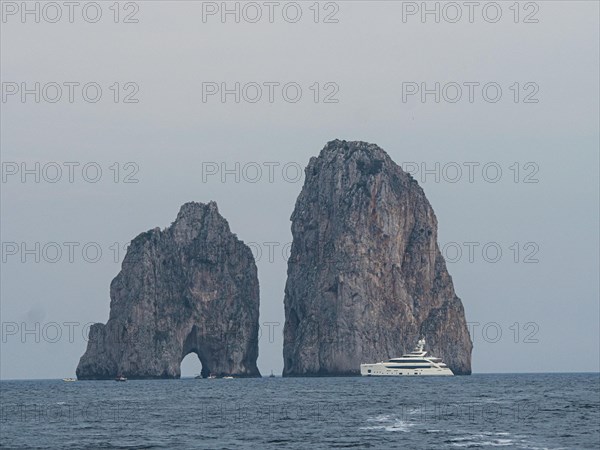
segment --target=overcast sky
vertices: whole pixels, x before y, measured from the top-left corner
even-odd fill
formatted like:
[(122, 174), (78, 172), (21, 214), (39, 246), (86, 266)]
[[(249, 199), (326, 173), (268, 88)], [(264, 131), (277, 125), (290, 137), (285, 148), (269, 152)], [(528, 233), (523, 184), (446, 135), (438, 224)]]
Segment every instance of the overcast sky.
[[(215, 200), (234, 233), (255, 249), (260, 280), (261, 324), (272, 323), (273, 339), (264, 325), (260, 343), (259, 368), (263, 374), (282, 371), (283, 292), (286, 279), (285, 249), (291, 238), (289, 218), (304, 178), (299, 173), (330, 139), (361, 140), (378, 144), (418, 180), (438, 215), (439, 241), (473, 332), (473, 372), (599, 371), (599, 184), (598, 2), (540, 1), (515, 10), (511, 2), (500, 2), (502, 16), (492, 7), (470, 11), (461, 5), (462, 18), (451, 24), (458, 11), (441, 4), (439, 24), (431, 13), (423, 19), (410, 2), (339, 2), (319, 5), (317, 22), (313, 2), (279, 3), (271, 14), (264, 4), (260, 21), (252, 23), (258, 11), (241, 3), (239, 24), (231, 13), (223, 20), (210, 2), (154, 2), (122, 3), (117, 24), (111, 2), (100, 2), (102, 17), (94, 24), (95, 9), (75, 10), (70, 24), (66, 5), (55, 24), (56, 10), (40, 8), (40, 24), (31, 13), (22, 19), (19, 2), (4, 2), (1, 36), (1, 148), (2, 154), (1, 217), (2, 261), (0, 378), (51, 378), (72, 376), (86, 345), (82, 330), (89, 322), (106, 322), (109, 310), (109, 284), (120, 268), (124, 246), (141, 231), (170, 225), (183, 202)], [(200, 372), (200, 363), (189, 355), (182, 365), (184, 376)], [(39, 103), (35, 103), (35, 83), (39, 82)], [(221, 99), (222, 88), (234, 91)]]

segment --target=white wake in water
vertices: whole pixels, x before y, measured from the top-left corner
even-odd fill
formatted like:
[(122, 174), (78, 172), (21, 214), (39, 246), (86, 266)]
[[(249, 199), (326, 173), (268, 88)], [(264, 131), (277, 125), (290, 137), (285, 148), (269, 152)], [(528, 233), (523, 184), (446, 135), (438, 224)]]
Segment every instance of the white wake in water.
[(380, 424), (362, 427), (358, 428), (361, 430), (383, 430), (391, 432), (409, 432), (411, 427), (414, 426), (414, 423), (407, 422), (400, 419), (395, 416), (391, 415), (379, 415), (379, 416), (367, 418), (367, 422), (375, 422)]

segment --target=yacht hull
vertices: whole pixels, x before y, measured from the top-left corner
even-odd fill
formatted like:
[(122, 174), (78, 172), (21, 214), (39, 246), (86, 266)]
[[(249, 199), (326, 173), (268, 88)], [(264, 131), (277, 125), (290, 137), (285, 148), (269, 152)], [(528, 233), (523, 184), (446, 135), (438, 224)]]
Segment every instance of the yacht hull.
[(362, 376), (454, 376), (453, 372), (448, 367), (439, 367), (407, 368), (387, 368), (385, 363), (377, 363), (375, 364), (361, 364), (360, 371)]

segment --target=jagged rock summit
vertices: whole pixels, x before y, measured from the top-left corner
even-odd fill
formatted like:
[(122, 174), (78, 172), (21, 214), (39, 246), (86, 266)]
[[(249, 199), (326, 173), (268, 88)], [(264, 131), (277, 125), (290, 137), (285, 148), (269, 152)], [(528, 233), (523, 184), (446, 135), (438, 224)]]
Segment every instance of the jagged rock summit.
[(206, 204), (188, 203), (183, 205), (176, 219), (169, 228), (161, 231), (157, 228), (141, 234), (131, 242), (119, 273), (113, 280), (110, 287), (110, 315), (107, 324), (94, 324), (90, 330), (87, 350), (81, 358), (76, 372), (79, 379), (110, 379), (119, 375), (131, 378), (179, 378), (181, 360), (189, 353), (196, 353), (202, 364), (202, 375), (249, 377), (260, 376), (256, 363), (258, 352), (259, 287), (255, 262), (251, 250), (230, 231), (228, 223), (219, 213), (215, 202)]
[(441, 358), (457, 374), (470, 374), (472, 345), (461, 300), (457, 296), (437, 243), (437, 220), (433, 210), (417, 182), (390, 159), (386, 152), (374, 144), (335, 140), (327, 144), (317, 158), (312, 157), (305, 171), (305, 182), (291, 217), (293, 240), (288, 266), (288, 277), (285, 290), (284, 376), (359, 375), (361, 363), (382, 361), (411, 350), (420, 335), (426, 338), (428, 351)]

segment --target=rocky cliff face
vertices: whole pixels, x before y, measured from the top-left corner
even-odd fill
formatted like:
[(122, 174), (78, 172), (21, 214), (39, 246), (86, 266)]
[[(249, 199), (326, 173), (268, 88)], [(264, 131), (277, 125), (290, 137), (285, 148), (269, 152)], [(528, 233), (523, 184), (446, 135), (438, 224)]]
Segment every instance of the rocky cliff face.
[(391, 160), (382, 149), (372, 143), (337, 141), (329, 142), (317, 158), (312, 157), (306, 169), (306, 179), (291, 218), (293, 239), (285, 291), (284, 376), (358, 375), (360, 363), (381, 361), (413, 349), (419, 334), (427, 339), (426, 350), (442, 358), (456, 374), (470, 374), (472, 346), (461, 301), (457, 296), (437, 244), (437, 220), (431, 206), (416, 181)]
[(219, 213), (215, 202), (207, 204), (189, 203), (183, 205), (174, 223), (162, 232), (159, 228), (141, 234), (132, 241), (123, 262), (121, 271), (113, 280), (110, 287), (110, 316), (107, 324), (94, 324), (90, 329), (88, 346), (77, 367), (77, 378), (82, 379), (106, 379), (121, 375), (131, 378), (179, 378), (181, 360), (189, 353), (196, 353), (202, 362), (202, 374), (229, 375), (248, 377), (260, 375), (257, 368), (258, 346), (259, 288), (256, 266), (251, 250), (230, 231), (228, 223)]

